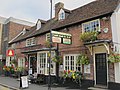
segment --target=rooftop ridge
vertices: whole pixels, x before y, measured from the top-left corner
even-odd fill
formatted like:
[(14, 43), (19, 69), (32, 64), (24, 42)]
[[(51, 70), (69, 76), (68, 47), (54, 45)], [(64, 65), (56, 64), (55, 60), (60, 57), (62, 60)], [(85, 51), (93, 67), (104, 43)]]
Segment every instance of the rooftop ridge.
[(0, 23), (4, 24), (4, 22), (5, 22), (7, 18), (3, 17), (0, 16)]
[(11, 21), (12, 22), (22, 24), (30, 26), (34, 26), (35, 24), (35, 23), (24, 20), (18, 19), (11, 17), (7, 18), (9, 19), (5, 19), (7, 20), (3, 23), (6, 24)]

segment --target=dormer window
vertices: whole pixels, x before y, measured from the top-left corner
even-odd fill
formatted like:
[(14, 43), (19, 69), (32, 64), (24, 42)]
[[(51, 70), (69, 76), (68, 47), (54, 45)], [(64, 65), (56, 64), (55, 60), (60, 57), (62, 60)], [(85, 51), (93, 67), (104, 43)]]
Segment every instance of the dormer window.
[(37, 26), (36, 30), (39, 30), (41, 27), (41, 21), (39, 20), (38, 19)]
[(59, 20), (61, 20), (65, 19), (65, 13), (63, 9), (61, 9), (59, 13)]

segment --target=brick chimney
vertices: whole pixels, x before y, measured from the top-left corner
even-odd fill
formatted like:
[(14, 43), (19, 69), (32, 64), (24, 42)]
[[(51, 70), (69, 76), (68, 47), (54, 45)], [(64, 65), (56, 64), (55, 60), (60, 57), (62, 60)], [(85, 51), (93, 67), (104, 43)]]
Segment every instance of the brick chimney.
[(64, 4), (62, 2), (58, 2), (60, 3), (55, 4), (55, 18), (58, 18), (58, 14), (60, 10), (60, 9), (64, 8)]

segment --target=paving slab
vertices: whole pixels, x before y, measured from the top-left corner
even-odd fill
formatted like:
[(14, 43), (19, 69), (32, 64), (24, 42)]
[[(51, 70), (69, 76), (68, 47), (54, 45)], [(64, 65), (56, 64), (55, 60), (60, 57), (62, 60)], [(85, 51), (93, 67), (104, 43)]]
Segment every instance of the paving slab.
[[(46, 84), (42, 85), (34, 84), (30, 84), (29, 83), (28, 88), (22, 89), (18, 88), (20, 87), (20, 81), (16, 78), (17, 79), (10, 77), (0, 76), (0, 85), (7, 87), (13, 90), (48, 90), (48, 85)], [(109, 89), (105, 89), (94, 87), (90, 87), (87, 89), (79, 89), (67, 87), (61, 87), (56, 85), (55, 87), (55, 85), (51, 87), (51, 90), (107, 90)]]

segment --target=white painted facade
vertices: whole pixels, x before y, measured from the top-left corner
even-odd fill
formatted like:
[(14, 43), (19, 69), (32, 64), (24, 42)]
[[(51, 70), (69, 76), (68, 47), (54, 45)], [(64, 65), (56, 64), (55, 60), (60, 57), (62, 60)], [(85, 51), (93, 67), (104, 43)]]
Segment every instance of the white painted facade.
[[(112, 15), (111, 18), (111, 22), (112, 34), (113, 46), (114, 44), (113, 48), (115, 49), (113, 49), (115, 52), (120, 54), (120, 4)], [(115, 81), (116, 83), (120, 83), (120, 63), (116, 63), (114, 64), (115, 68), (114, 67), (115, 70)]]

